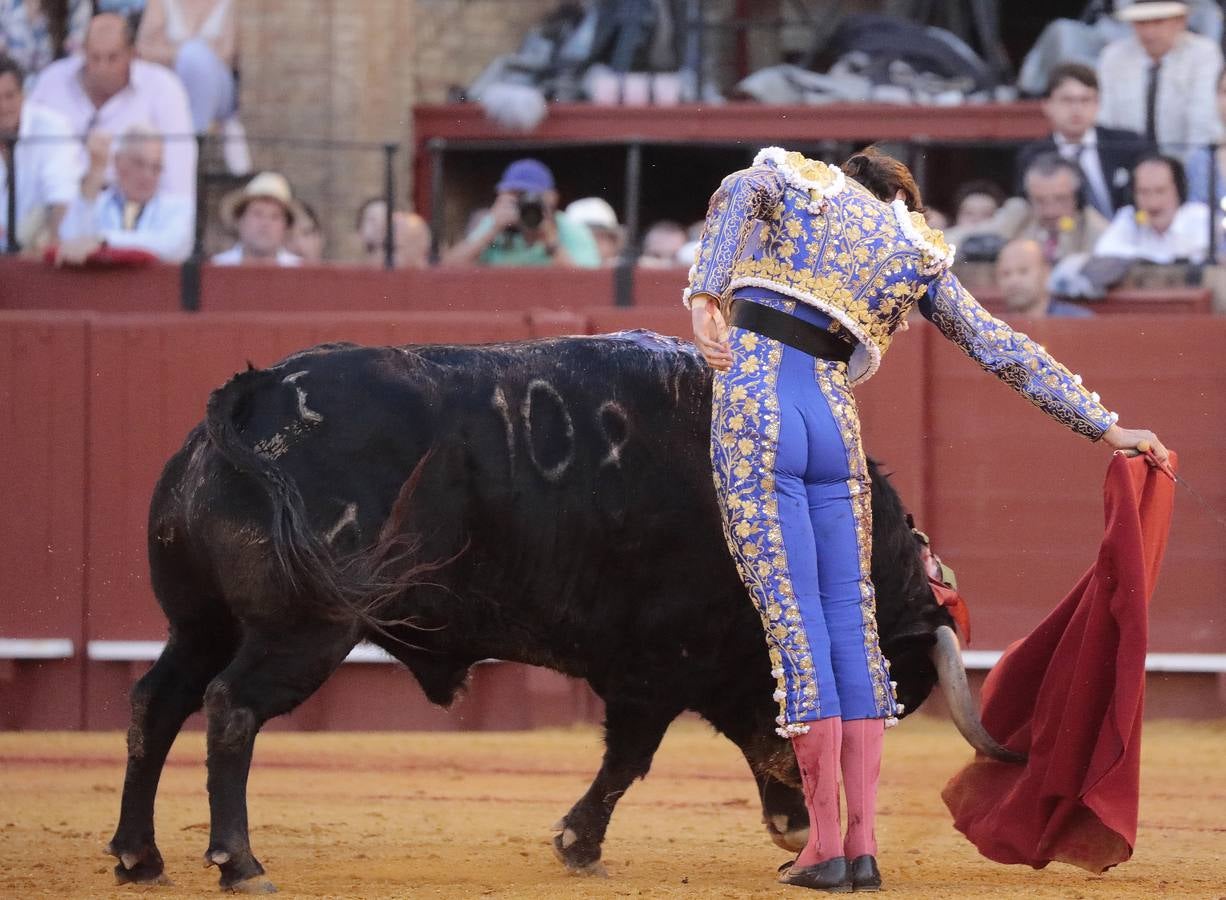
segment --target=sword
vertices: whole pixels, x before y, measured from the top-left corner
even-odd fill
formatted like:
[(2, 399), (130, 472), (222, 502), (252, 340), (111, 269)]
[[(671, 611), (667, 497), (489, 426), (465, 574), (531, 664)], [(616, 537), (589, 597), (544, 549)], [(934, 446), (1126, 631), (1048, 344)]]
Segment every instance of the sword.
[(1157, 468), (1170, 478), (1175, 483), (1182, 486), (1213, 519), (1224, 528), (1226, 528), (1226, 517), (1212, 507), (1202, 494), (1194, 488), (1171, 468), (1168, 462), (1159, 461), (1154, 454), (1152, 447), (1148, 441), (1142, 440), (1137, 445), (1135, 450), (1120, 451), (1129, 456), (1144, 455), (1149, 463)]

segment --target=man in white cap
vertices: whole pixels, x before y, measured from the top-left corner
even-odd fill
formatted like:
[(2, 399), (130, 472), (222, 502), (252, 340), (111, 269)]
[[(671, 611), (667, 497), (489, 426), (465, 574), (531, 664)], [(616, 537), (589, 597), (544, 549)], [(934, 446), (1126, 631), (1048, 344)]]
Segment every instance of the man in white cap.
[(221, 201), (220, 214), (223, 224), (237, 232), (239, 240), (234, 247), (212, 257), (211, 262), (217, 265), (260, 265), (293, 266), (301, 265), (302, 259), (285, 248), (297, 211), (288, 180), (283, 175), (273, 172), (262, 172), (257, 175), (240, 191), (229, 194)]
[(624, 232), (611, 205), (601, 197), (591, 196), (575, 200), (566, 207), (565, 214), (570, 220), (587, 226), (595, 240), (600, 253), (602, 266), (613, 266), (618, 263), (624, 247)]
[(1117, 13), (1117, 18), (1133, 25), (1134, 34), (1107, 45), (1098, 61), (1098, 77), (1101, 88), (1100, 125), (1136, 131), (1159, 145), (1163, 152), (1185, 160), (1193, 151), (1218, 139), (1219, 131), (1215, 102), (1215, 82), (1224, 62), (1220, 48), (1211, 40), (1188, 31), (1188, 3), (1165, 0), (1137, 0)]

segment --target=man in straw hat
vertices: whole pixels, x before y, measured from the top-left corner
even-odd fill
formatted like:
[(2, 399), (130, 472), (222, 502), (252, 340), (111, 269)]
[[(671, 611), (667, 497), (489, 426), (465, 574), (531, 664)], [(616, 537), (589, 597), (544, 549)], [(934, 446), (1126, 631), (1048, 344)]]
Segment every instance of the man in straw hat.
[(1163, 152), (1185, 160), (1193, 150), (1219, 139), (1219, 130), (1215, 102), (1215, 82), (1224, 62), (1220, 48), (1211, 40), (1188, 31), (1188, 3), (1165, 0), (1137, 0), (1117, 13), (1117, 18), (1133, 25), (1134, 35), (1109, 44), (1099, 59), (1098, 77), (1101, 88), (1100, 125), (1136, 131), (1159, 145)]
[(286, 243), (298, 212), (288, 180), (283, 175), (273, 172), (260, 172), (244, 188), (224, 196), (220, 206), (220, 217), (223, 224), (238, 235), (238, 243), (230, 249), (214, 256), (211, 261), (218, 265), (263, 265), (296, 266), (301, 265), (302, 259), (285, 248)]

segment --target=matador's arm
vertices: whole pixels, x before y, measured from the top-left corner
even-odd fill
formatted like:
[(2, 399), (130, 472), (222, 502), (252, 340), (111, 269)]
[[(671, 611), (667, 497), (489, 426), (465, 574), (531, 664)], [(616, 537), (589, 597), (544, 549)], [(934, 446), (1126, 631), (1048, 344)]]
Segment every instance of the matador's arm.
[(1099, 440), (1118, 418), (1099, 402), (1099, 396), (1082, 387), (1080, 376), (1074, 375), (1031, 339), (988, 313), (949, 271), (931, 282), (926, 295), (918, 301), (921, 313), (983, 368), (1019, 392), (1055, 420), (1092, 440)]
[(683, 303), (688, 308), (691, 295), (702, 293), (721, 298), (729, 283), (732, 265), (741, 255), (758, 220), (768, 218), (782, 199), (785, 178), (774, 168), (765, 164), (733, 173), (725, 178), (711, 198), (695, 261), (690, 271), (689, 283), (683, 294)]

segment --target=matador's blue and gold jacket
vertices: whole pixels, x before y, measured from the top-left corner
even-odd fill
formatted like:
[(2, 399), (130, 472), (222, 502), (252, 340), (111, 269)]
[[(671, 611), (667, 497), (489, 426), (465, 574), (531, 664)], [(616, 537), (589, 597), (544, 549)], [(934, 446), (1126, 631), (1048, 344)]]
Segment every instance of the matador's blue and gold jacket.
[(883, 202), (837, 168), (773, 146), (758, 153), (752, 167), (727, 176), (711, 199), (706, 225), (683, 300), (700, 291), (725, 300), (740, 286), (764, 287), (818, 308), (858, 341), (848, 370), (853, 386), (874, 374), (896, 331), (906, 328), (906, 318), (916, 303), (924, 316), (982, 366), (1076, 432), (1098, 440), (1116, 419), (1076, 377), (1032, 340), (985, 312), (949, 270), (955, 255), (939, 231), (929, 228), (919, 213), (908, 211), (903, 201)]

